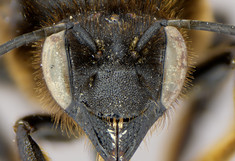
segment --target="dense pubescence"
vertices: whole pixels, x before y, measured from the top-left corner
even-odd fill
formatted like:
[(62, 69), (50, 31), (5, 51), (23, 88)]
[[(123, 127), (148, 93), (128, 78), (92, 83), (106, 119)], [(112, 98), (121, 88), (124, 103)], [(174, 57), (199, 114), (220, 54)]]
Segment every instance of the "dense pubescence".
[[(194, 13), (187, 13), (188, 10), (184, 8), (191, 6), (189, 5), (198, 3), (194, 0), (192, 2), (188, 2), (185, 0), (180, 1), (168, 0), (155, 0), (151, 1), (149, 0), (145, 1), (129, 0), (113, 0), (111, 4), (109, 0), (86, 0), (82, 1), (76, 0), (55, 0), (57, 1), (50, 0), (46, 1), (42, 0), (36, 0), (30, 1), (20, 0), (20, 10), (23, 11), (24, 18), (24, 22), (28, 24), (33, 31), (32, 27), (38, 27), (50, 25), (63, 21), (69, 20), (72, 21), (82, 18), (87, 17), (93, 13), (99, 12), (103, 14), (104, 13), (108, 15), (117, 14), (122, 14), (131, 13), (138, 16), (149, 15), (161, 19), (165, 19), (180, 18), (185, 14), (188, 16)], [(72, 15), (74, 19), (70, 19)]]

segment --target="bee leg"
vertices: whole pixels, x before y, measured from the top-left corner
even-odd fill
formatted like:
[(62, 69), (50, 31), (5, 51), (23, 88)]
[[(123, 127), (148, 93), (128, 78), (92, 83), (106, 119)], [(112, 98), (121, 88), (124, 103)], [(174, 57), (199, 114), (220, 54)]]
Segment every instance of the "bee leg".
[(37, 130), (38, 125), (45, 123), (49, 120), (48, 119), (46, 116), (46, 118), (35, 115), (36, 116), (32, 116), (26, 117), (17, 121), (14, 127), (14, 129), (16, 133), (16, 139), (19, 151), (20, 157), (23, 161), (35, 160), (40, 161), (46, 161), (46, 157), (43, 154), (39, 146), (38, 145), (31, 136), (33, 132)]
[(31, 115), (26, 117), (25, 117), (17, 121), (14, 127), (14, 129), (16, 133), (16, 139), (18, 147), (21, 160), (26, 161), (33, 160), (42, 161), (46, 161), (47, 156), (43, 153), (39, 146), (33, 138), (39, 138), (51, 140), (53, 138), (54, 141), (62, 140), (63, 141), (67, 141), (72, 139), (65, 136), (64, 137), (60, 130), (61, 129), (57, 129), (53, 128), (53, 120), (51, 116), (49, 115)]

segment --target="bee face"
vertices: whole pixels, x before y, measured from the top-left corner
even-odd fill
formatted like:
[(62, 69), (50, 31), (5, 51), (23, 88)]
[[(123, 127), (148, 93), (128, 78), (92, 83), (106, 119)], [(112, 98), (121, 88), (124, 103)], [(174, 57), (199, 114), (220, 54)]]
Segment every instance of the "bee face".
[[(29, 48), (29, 51), (36, 50), (34, 54), (27, 51), (20, 55), (30, 54), (28, 60), (32, 60), (34, 80), (36, 85), (36, 93), (48, 97), (46, 101), (55, 103), (57, 109), (53, 111), (57, 118), (61, 116), (56, 111), (61, 111), (78, 126), (82, 128), (93, 144), (101, 156), (106, 160), (129, 160), (136, 150), (150, 128), (166, 111), (175, 101), (179, 95), (184, 83), (188, 69), (188, 55), (187, 42), (183, 41), (186, 36), (173, 27), (164, 27), (159, 24), (157, 20), (168, 19), (172, 16), (176, 19), (176, 9), (171, 12), (170, 8), (178, 3), (167, 1), (140, 2), (134, 1), (122, 2), (116, 1), (112, 4), (105, 1), (100, 2), (60, 0), (54, 1), (20, 1), (25, 22), (28, 26), (27, 30), (34, 30), (31, 28), (42, 28), (42, 26), (50, 26), (54, 24), (65, 24), (72, 23), (73, 27), (67, 29), (47, 37), (44, 42), (38, 42), (36, 49)], [(47, 95), (42, 94), (42, 88), (46, 91)], [(67, 123), (65, 126), (74, 126)], [(181, 11), (181, 7), (177, 8)]]
[[(91, 15), (87, 15), (86, 19), (79, 18), (72, 29), (55, 34), (49, 37), (45, 40), (42, 54), (42, 63), (45, 80), (51, 94), (57, 102), (65, 111), (86, 133), (98, 151), (105, 160), (129, 160), (136, 150), (149, 129), (158, 118), (162, 116), (173, 100), (178, 96), (186, 75), (187, 67), (187, 51), (182, 37), (178, 30), (174, 28), (165, 28), (160, 27), (156, 30), (152, 30), (152, 26), (158, 25), (155, 17), (148, 16), (144, 17), (140, 16), (135, 18), (131, 13), (107, 15), (100, 13), (91, 13)], [(174, 39), (179, 39), (179, 43), (169, 43)], [(179, 77), (168, 78), (173, 73)], [(179, 83), (172, 83), (172, 78)]]
[[(100, 12), (95, 15), (89, 15), (88, 19), (78, 22), (73, 29), (53, 35), (44, 41), (43, 57), (42, 62), (45, 79), (50, 91), (55, 99), (65, 110), (83, 129), (95, 146), (105, 160), (129, 160), (135, 151), (150, 127), (163, 114), (166, 109), (160, 102), (163, 74), (163, 66), (165, 46), (164, 30), (157, 31), (158, 33), (152, 38), (148, 42), (143, 49), (136, 51), (136, 47), (139, 43), (135, 39), (140, 39), (144, 32), (154, 21), (145, 21), (148, 19), (144, 17), (136, 19), (127, 14), (125, 15), (102, 15)], [(59, 54), (53, 56), (51, 52)], [(138, 22), (140, 26), (135, 26)], [(62, 85), (58, 86), (61, 81)]]

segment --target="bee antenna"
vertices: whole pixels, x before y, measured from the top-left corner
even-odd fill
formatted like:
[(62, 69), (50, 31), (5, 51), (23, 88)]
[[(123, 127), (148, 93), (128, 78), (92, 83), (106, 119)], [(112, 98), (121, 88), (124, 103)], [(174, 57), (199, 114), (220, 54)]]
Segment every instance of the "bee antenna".
[(29, 33), (24, 34), (13, 39), (0, 46), (0, 56), (1, 56), (6, 53), (13, 49), (18, 48), (22, 46), (39, 40), (47, 37), (53, 34), (57, 33), (61, 31), (66, 30), (73, 28), (74, 24), (70, 22), (71, 23), (64, 23), (53, 26), (43, 28)]
[(153, 24), (153, 25), (148, 28), (150, 29), (147, 29), (141, 37), (138, 43), (137, 42), (136, 50), (139, 52), (146, 44), (153, 35), (155, 35), (155, 33), (159, 31), (159, 30), (162, 26), (162, 25), (159, 21)]
[(194, 20), (163, 20), (160, 22), (162, 26), (173, 26), (175, 27), (188, 29), (193, 30), (200, 30), (214, 32), (222, 34), (233, 35), (235, 35), (235, 26), (233, 25), (228, 25), (219, 23), (211, 22), (202, 21)]
[(81, 24), (76, 24), (75, 26), (74, 24), (73, 31), (73, 32), (77, 39), (81, 41), (79, 42), (83, 42), (85, 45), (89, 46), (95, 53), (97, 50), (96, 45), (92, 38), (92, 36), (81, 26), (79, 25)]
[(150, 39), (154, 35), (162, 28), (160, 27), (172, 26), (180, 28), (183, 28), (191, 30), (198, 30), (214, 32), (222, 34), (233, 35), (235, 35), (235, 26), (231, 25), (227, 25), (219, 23), (210, 22), (194, 20), (161, 20), (157, 21), (144, 32), (136, 46), (136, 50), (139, 51), (143, 48)]

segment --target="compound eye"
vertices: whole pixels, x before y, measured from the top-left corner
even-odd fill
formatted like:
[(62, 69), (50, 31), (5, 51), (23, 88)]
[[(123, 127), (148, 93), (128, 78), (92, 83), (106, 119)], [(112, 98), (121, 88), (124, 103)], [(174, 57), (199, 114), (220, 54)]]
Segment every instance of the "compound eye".
[(169, 108), (175, 101), (179, 95), (182, 89), (185, 80), (188, 67), (187, 62), (187, 48), (184, 39), (179, 31), (174, 27), (169, 26), (164, 28), (166, 34), (167, 40), (167, 44), (165, 58), (164, 69), (163, 82), (161, 100), (162, 104), (167, 108)]
[(70, 104), (72, 99), (71, 97), (70, 86), (69, 75), (68, 64), (68, 60), (65, 47), (65, 31), (63, 31), (56, 34), (54, 34), (46, 38), (43, 48), (42, 53), (42, 66), (44, 78), (46, 82), (48, 88), (51, 94), (58, 104), (64, 109), (66, 109)]

